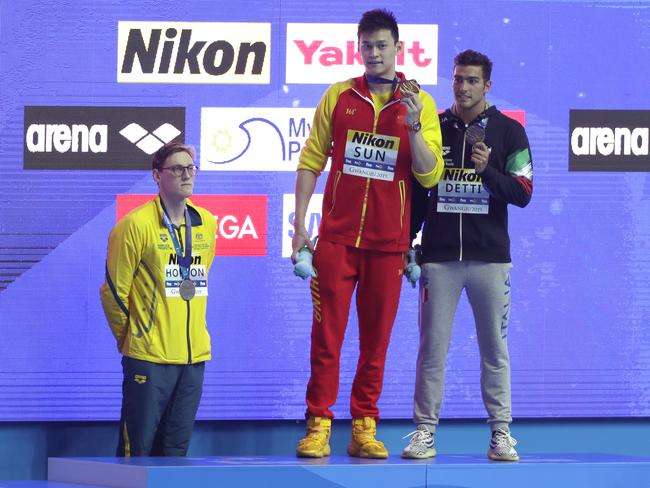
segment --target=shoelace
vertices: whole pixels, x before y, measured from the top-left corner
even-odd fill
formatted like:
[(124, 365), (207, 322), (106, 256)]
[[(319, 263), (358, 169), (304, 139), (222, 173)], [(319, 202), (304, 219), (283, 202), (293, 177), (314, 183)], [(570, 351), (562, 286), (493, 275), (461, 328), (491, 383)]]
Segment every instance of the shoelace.
[(403, 440), (409, 437), (412, 437), (408, 444), (422, 443), (420, 442), (428, 443), (433, 437), (431, 433), (427, 430), (416, 430), (409, 433), (402, 437)]
[(301, 444), (311, 442), (312, 440), (316, 440), (321, 443), (325, 441), (327, 437), (327, 431), (320, 429), (316, 429), (312, 428), (314, 429), (310, 429), (306, 437), (301, 440)]
[(501, 429), (494, 430), (493, 439), (496, 447), (504, 447), (509, 448), (515, 446), (517, 442), (510, 434), (510, 433), (505, 431)]

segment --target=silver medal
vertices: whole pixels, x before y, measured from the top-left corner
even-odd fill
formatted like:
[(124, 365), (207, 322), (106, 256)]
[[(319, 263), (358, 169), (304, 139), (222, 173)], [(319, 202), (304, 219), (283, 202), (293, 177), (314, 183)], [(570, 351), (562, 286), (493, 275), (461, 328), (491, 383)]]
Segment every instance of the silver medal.
[(179, 291), (180, 295), (184, 300), (189, 301), (194, 297), (196, 292), (196, 288), (194, 282), (190, 279), (184, 279), (181, 283), (179, 287)]

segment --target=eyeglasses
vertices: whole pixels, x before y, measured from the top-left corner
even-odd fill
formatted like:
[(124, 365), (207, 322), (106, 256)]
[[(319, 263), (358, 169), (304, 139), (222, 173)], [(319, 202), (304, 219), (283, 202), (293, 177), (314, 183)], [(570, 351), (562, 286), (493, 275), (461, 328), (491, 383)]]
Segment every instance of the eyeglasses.
[(183, 166), (181, 165), (173, 165), (175, 166), (164, 167), (158, 168), (159, 171), (170, 170), (174, 176), (179, 177), (183, 176), (186, 171), (189, 176), (195, 176), (198, 170), (198, 166), (194, 165)]

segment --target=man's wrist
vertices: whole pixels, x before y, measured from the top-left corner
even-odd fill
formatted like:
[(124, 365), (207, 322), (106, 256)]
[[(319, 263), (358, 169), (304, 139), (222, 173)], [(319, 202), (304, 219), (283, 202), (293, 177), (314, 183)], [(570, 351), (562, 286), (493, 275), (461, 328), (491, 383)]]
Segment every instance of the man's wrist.
[(406, 127), (409, 132), (416, 133), (420, 131), (422, 126), (420, 119), (416, 121), (411, 123), (406, 123)]

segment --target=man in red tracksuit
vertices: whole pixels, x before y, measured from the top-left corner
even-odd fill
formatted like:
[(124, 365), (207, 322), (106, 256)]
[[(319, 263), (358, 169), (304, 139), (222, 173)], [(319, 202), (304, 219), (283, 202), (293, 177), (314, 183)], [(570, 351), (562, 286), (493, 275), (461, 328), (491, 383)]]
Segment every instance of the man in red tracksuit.
[(425, 187), (431, 187), (439, 181), (443, 168), (440, 127), (435, 104), (431, 96), (406, 81), (403, 75), (395, 71), (396, 56), (402, 50), (395, 16), (386, 10), (372, 10), (363, 14), (358, 26), (358, 47), (365, 66), (364, 76), (336, 83), (327, 90), (317, 108), (309, 137), (301, 154), (297, 172), (293, 256), (304, 246), (314, 249), (305, 226), (306, 211), (318, 177), (331, 156), (332, 163), (326, 184), (318, 243), (313, 262), (317, 275), (312, 281), (313, 316), (311, 358), (311, 375), (307, 389), (307, 435), (298, 443), (297, 456), (322, 457), (330, 454), (329, 440), (333, 415), (330, 409), (338, 395), (340, 353), (346, 327), (351, 299), (356, 285), (360, 354), (351, 396), (352, 435), (347, 454), (359, 457), (386, 458), (388, 453), (382, 442), (375, 439), (378, 412), (377, 403), (382, 389), (385, 359), (400, 294), (405, 257), (410, 241), (410, 204), (411, 184), (413, 176)]

